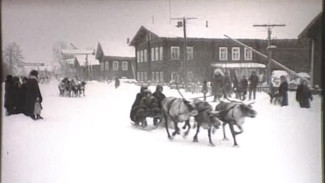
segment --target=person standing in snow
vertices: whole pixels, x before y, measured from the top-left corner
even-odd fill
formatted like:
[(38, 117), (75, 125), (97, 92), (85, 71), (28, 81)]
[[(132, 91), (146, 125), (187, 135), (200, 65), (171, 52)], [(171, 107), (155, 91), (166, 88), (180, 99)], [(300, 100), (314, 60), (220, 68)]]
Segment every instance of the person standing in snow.
[(296, 99), (299, 103), (301, 108), (308, 108), (312, 107), (310, 105), (310, 101), (314, 100), (313, 99), (311, 91), (308, 86), (306, 80), (302, 80), (301, 84), (298, 87), (296, 93)]
[(7, 75), (5, 83), (5, 93), (4, 102), (4, 106), (6, 109), (6, 115), (10, 115), (13, 114), (14, 110), (14, 95), (13, 93), (14, 89), (13, 76), (11, 75)]
[(241, 100), (245, 100), (246, 99), (247, 91), (248, 84), (248, 80), (247, 80), (245, 75), (243, 75), (241, 80), (240, 81), (240, 93), (241, 91), (240, 98)]
[(203, 81), (202, 90), (203, 95), (204, 99), (205, 102), (206, 100), (206, 95), (208, 92), (208, 88), (207, 81)]
[(282, 98), (281, 106), (287, 106), (288, 104), (288, 83), (286, 77), (282, 75), (280, 78), (281, 79), (281, 83), (279, 87), (279, 90), (278, 91), (280, 95)]
[(115, 88), (118, 88), (120, 86), (120, 82), (118, 78), (119, 77), (115, 77)]
[(257, 76), (255, 71), (254, 70), (251, 74), (250, 78), (249, 79), (249, 100), (251, 100), (251, 96), (253, 95), (253, 98), (255, 101), (256, 97), (256, 90), (259, 79), (258, 76)]
[(224, 74), (221, 69), (217, 68), (219, 69), (216, 69), (213, 75), (212, 82), (212, 92), (214, 96), (214, 98), (213, 102), (215, 102), (222, 97), (224, 88)]
[(36, 116), (34, 114), (34, 110), (35, 104), (37, 101), (37, 97), (39, 103), (42, 103), (42, 96), (39, 88), (38, 81), (38, 73), (36, 70), (32, 70), (29, 75), (29, 77), (26, 84), (26, 100), (25, 111), (25, 115), (29, 116), (34, 120), (36, 120)]

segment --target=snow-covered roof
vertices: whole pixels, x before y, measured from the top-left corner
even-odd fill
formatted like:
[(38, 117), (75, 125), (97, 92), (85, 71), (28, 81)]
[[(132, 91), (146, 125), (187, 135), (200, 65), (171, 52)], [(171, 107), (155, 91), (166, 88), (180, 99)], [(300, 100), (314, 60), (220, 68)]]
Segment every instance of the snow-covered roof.
[[(79, 64), (80, 66), (93, 65), (100, 65), (99, 61), (95, 58), (95, 55), (87, 55), (89, 56), (83, 55), (78, 55), (76, 56), (75, 57), (75, 58)], [(87, 58), (88, 64), (86, 61), (86, 56)]]
[(105, 57), (106, 56), (113, 56), (130, 57), (135, 57), (135, 51), (134, 47), (128, 45), (127, 43), (114, 41), (99, 41), (99, 43), (103, 51)]
[(69, 64), (73, 65), (75, 60), (73, 59), (75, 58), (70, 58), (72, 59), (65, 59), (65, 61), (68, 65)]
[(62, 55), (63, 54), (74, 55), (81, 55), (90, 54), (94, 54), (94, 50), (88, 50), (72, 49), (65, 49), (61, 50)]
[[(148, 25), (142, 26), (146, 29), (160, 37), (173, 38), (183, 38), (184, 36), (183, 27), (177, 27), (174, 25), (169, 25), (151, 24), (153, 25)], [(209, 27), (199, 26), (188, 24), (186, 24), (186, 37), (189, 38), (202, 38), (211, 39), (220, 38), (224, 38), (218, 31), (214, 29)]]
[(227, 68), (264, 68), (267, 67), (263, 64), (259, 63), (212, 63), (211, 65), (212, 67)]

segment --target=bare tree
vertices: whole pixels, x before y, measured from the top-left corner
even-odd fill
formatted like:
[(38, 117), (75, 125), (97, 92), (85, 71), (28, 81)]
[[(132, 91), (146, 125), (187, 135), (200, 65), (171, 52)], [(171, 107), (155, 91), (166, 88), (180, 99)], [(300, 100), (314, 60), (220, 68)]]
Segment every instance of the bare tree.
[(7, 69), (9, 70), (5, 71), (4, 69), (4, 72), (6, 72), (9, 74), (22, 74), (23, 71), (24, 73), (24, 68), (22, 64), (23, 62), (24, 57), (23, 57), (21, 48), (20, 47), (17, 43), (13, 42), (6, 45), (3, 51), (3, 59), (4, 63), (6, 63), (8, 67)]

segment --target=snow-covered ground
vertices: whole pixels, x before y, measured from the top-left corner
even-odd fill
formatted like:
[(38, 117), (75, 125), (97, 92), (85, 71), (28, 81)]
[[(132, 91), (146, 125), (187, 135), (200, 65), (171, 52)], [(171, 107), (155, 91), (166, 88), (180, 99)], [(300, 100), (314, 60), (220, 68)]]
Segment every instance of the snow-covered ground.
[[(215, 147), (209, 146), (207, 132), (202, 129), (199, 135), (199, 143), (192, 143), (194, 129), (186, 139), (179, 135), (172, 141), (168, 140), (165, 128), (159, 128), (150, 132), (137, 129), (130, 124), (129, 111), (140, 86), (122, 83), (118, 89), (114, 88), (113, 83), (109, 84), (92, 81), (86, 85), (86, 97), (76, 98), (59, 97), (56, 80), (48, 84), (40, 85), (43, 96), (43, 107), (42, 116), (46, 119), (35, 121), (22, 115), (2, 116), (2, 165), (1, 170), (3, 183), (45, 183), (134, 182), (148, 183), (157, 182), (208, 182), (293, 183), (321, 183), (322, 179), (321, 160), (321, 99), (318, 95), (312, 100), (312, 109), (300, 109), (294, 98), (294, 93), (289, 94), (289, 107), (280, 107), (269, 104), (269, 97), (263, 93), (258, 93), (256, 102), (254, 106), (258, 113), (256, 118), (247, 118), (244, 127), (244, 133), (237, 137), (240, 148), (233, 147), (233, 142), (228, 130), (229, 141), (222, 141), (222, 129), (218, 130), (213, 136)], [(180, 96), (176, 91), (164, 86), (164, 93), (168, 96)], [(186, 98), (197, 96), (192, 94), (185, 94)], [(155, 87), (150, 87), (153, 92)]]

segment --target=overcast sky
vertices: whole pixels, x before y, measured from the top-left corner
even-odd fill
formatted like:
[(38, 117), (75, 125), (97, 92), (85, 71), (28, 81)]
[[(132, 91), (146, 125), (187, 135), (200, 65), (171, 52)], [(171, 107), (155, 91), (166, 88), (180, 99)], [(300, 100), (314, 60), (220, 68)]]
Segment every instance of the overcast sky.
[[(86, 0), (30, 0), (26, 1), (20, 0), (2, 0), (1, 15), (2, 31), (2, 41), (3, 46), (10, 42), (15, 42), (19, 44), (22, 50), (26, 62), (50, 62), (52, 59), (52, 48), (55, 42), (61, 41), (70, 42), (81, 48), (96, 48), (98, 41), (112, 41), (120, 44), (125, 43), (127, 38), (132, 38), (135, 34), (141, 25), (152, 24), (154, 19), (154, 24), (162, 26), (168, 24), (170, 15), (169, 6), (169, 0), (136, 0), (130, 1)], [(220, 35), (226, 34), (238, 38), (267, 38), (267, 32), (265, 28), (254, 28), (252, 24), (264, 24), (269, 23), (286, 24), (286, 27), (273, 28), (272, 37), (283, 38), (296, 38), (299, 34), (308, 24), (322, 9), (322, 0), (248, 0), (244, 1), (238, 0), (171, 0), (171, 17), (180, 17), (185, 16), (196, 17), (198, 18), (187, 23), (197, 26), (204, 26), (207, 19), (209, 22), (209, 27), (216, 29)], [(175, 26), (175, 20), (170, 23)]]

